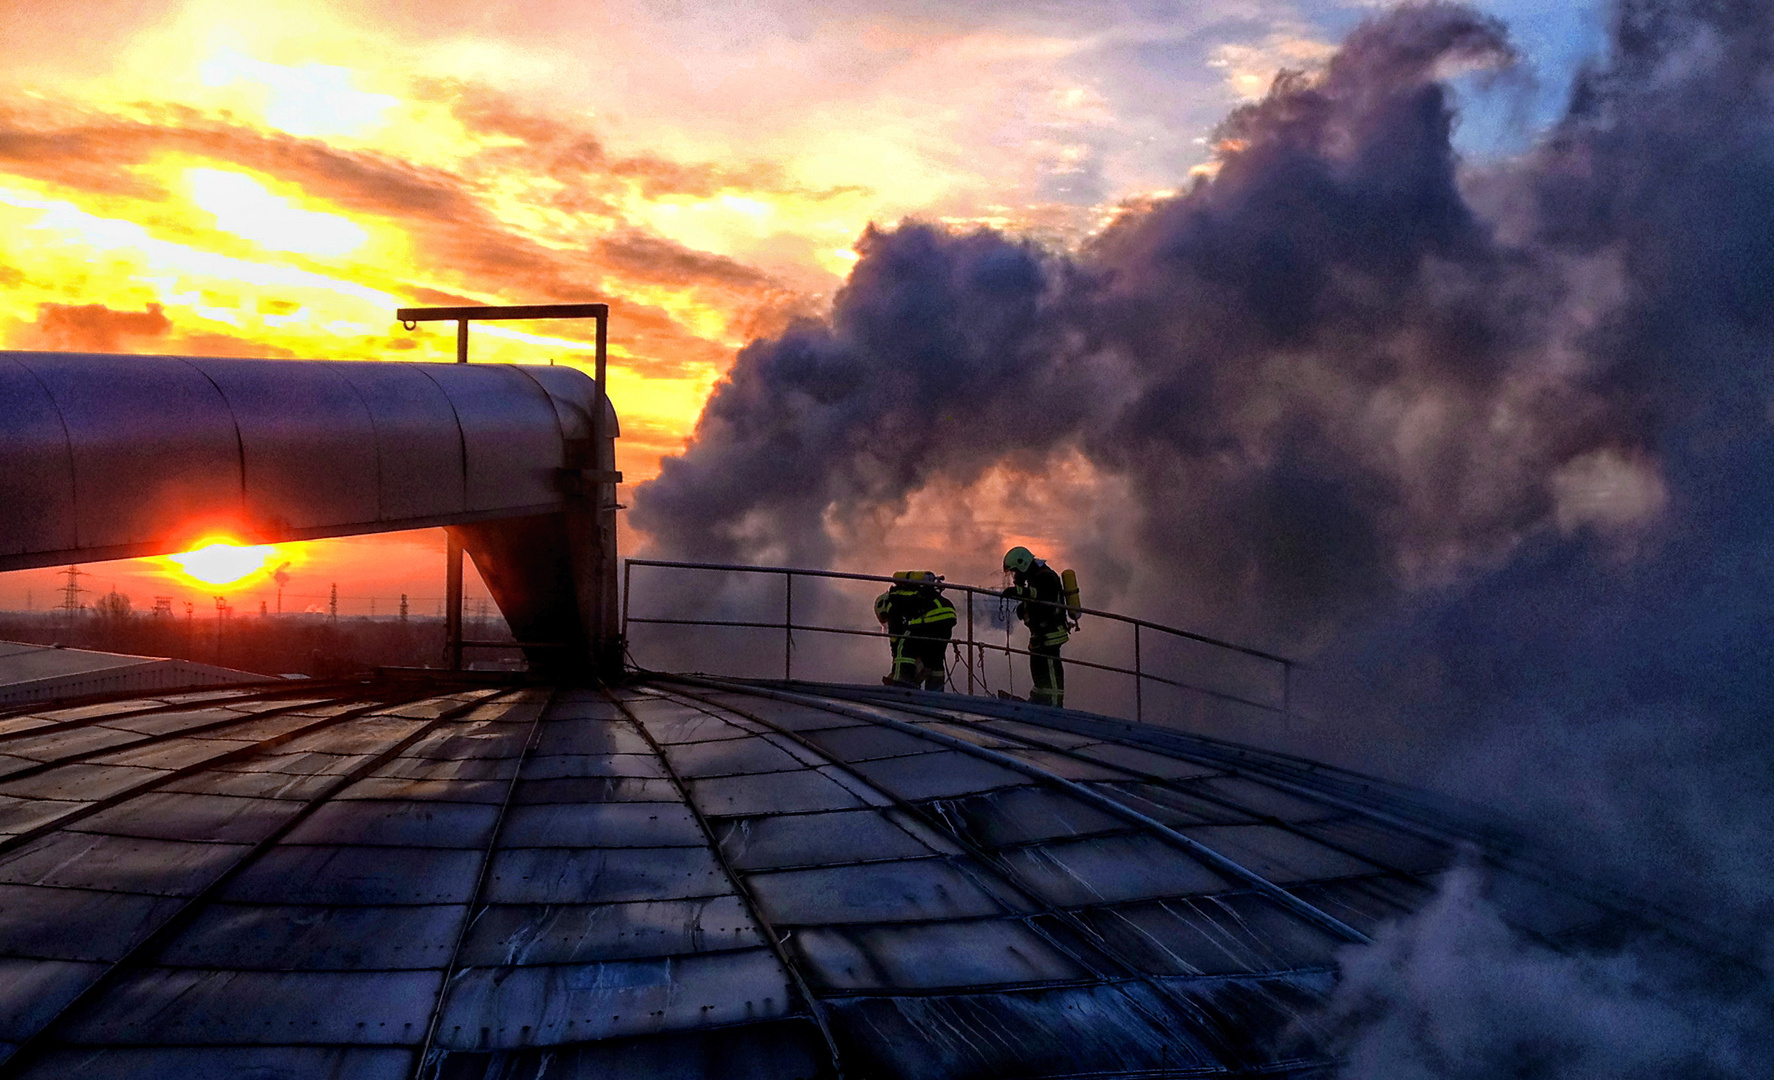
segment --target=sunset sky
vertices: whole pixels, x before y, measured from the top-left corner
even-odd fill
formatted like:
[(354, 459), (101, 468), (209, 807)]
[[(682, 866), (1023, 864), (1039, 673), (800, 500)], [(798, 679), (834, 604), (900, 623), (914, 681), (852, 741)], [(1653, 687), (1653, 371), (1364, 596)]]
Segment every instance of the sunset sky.
[[(987, 224), (1061, 244), (1078, 244), (1127, 201), (1177, 188), (1209, 160), (1208, 135), (1231, 106), (1261, 95), (1277, 68), (1311, 66), (1375, 4), (1257, 0), (1046, 4), (553, 2), (166, 2), (36, 0), (4, 3), (0, 119), (0, 332), (6, 348), (347, 359), (451, 359), (447, 330), (402, 331), (392, 314), (402, 304), (611, 301), (612, 393), (624, 424), (618, 462), (632, 485), (685, 443), (705, 398), (746, 341), (823, 310), (856, 257), (850, 248), (867, 225), (913, 217), (956, 225)], [(1512, 153), (1558, 105), (1573, 68), (1601, 39), (1599, 8), (1507, 2), (1477, 5), (1507, 19), (1532, 73), (1472, 100), (1460, 144), (1472, 156)], [(319, 604), (337, 581), (344, 613), (389, 613), (404, 591), (418, 613), (433, 614), (441, 588), (441, 532), (286, 546), (265, 567), (288, 564), (286, 611)], [(475, 330), (475, 359), (578, 363), (588, 360), (588, 325), (512, 325)], [(128, 592), (139, 608), (166, 594), (213, 611), (215, 589), (161, 559), (91, 566), (85, 588)], [(0, 574), (0, 607), (53, 606), (57, 573)], [(276, 600), (266, 573), (226, 589), (239, 611)]]

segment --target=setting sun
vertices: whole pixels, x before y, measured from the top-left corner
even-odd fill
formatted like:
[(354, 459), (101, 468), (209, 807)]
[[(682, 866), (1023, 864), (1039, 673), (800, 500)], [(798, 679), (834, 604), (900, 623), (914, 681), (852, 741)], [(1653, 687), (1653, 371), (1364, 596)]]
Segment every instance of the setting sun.
[(190, 551), (165, 557), (186, 577), (196, 582), (209, 585), (229, 585), (245, 580), (265, 571), (278, 552), (274, 545), (239, 546), (223, 538), (206, 538)]

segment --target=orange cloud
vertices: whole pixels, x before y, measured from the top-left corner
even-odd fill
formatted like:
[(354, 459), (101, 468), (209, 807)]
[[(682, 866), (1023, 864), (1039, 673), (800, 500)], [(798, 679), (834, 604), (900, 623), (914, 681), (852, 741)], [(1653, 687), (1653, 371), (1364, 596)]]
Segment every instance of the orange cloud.
[(172, 326), (159, 303), (151, 303), (141, 312), (116, 311), (102, 304), (71, 305), (45, 303), (39, 306), (36, 327), (46, 348), (53, 350), (88, 352), (115, 352), (128, 339), (162, 337)]

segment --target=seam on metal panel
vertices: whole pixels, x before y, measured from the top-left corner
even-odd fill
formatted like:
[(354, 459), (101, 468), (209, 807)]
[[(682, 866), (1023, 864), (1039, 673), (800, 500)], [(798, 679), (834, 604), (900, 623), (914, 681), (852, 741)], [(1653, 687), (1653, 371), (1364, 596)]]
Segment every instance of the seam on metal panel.
[(198, 373), (211, 385), (221, 399), (226, 409), (235, 434), (237, 459), (240, 481), (240, 514), (244, 524), (247, 516), (247, 482), (245, 470), (244, 441), (241, 431), (237, 414), (232, 403), (215, 379), (193, 359), (180, 357), (179, 361)]
[(6, 357), (29, 374), (42, 390), (46, 399), (50, 404), (63, 431), (64, 447), (68, 469), (71, 519), (70, 523), (76, 547), (79, 543), (79, 485), (70, 430), (61, 406), (48, 385), (34, 369), (15, 357)]
[(450, 409), (458, 431), (460, 460), (461, 508), (464, 513), (469, 512), (468, 481), (469, 463), (465, 430), (454, 400), (436, 377), (422, 365), (415, 365), (416, 369), (436, 387)]
[[(1203, 778), (1171, 779), (1093, 757), (1082, 752), (1089, 747), (1072, 749), (987, 725), (998, 721), (988, 720), (971, 726), (968, 730), (981, 731), (1001, 740), (1020, 743), (1035, 749), (1120, 773), (1130, 779), (1162, 788), (1250, 816), (1256, 825), (1279, 828), (1293, 835), (1363, 862), (1405, 877), (1420, 878), (1420, 874), (1387, 864), (1341, 845), (1307, 833), (1294, 824), (1227, 797), (1185, 786)], [(939, 711), (906, 703), (886, 707), (948, 723), (958, 723), (958, 719)], [(1256, 777), (1246, 777), (1261, 786), (1275, 786)], [(1223, 827), (1208, 822), (1201, 827)], [(1164, 756), (1161, 751), (1148, 751)]]
[[(415, 730), (350, 771), (338, 776), (328, 787), (303, 803), (299, 810), (219, 874), (82, 989), (41, 1026), (19, 1043), (10, 1057), (0, 1063), (0, 1079), (20, 1076), (50, 1048), (59, 1029), (73, 1016), (92, 1005), (109, 992), (121, 976), (143, 965), (190, 925), (199, 910), (210, 903), (249, 867), (335, 795), (376, 771), (448, 721), (510, 691), (506, 690), (482, 700), (464, 704), (420, 724)], [(364, 709), (365, 714), (374, 711), (376, 705)]]
[(348, 386), (362, 407), (369, 421), (376, 460), (376, 511), (378, 522), (384, 518), (386, 511), (383, 505), (383, 480), (384, 466), (381, 442), (381, 434), (375, 414), (361, 388), (345, 372), (339, 371), (336, 376)]
[[(313, 723), (257, 741), (251, 746), (223, 752), (206, 759), (163, 772), (136, 785), (94, 801), (73, 803), (76, 808), (55, 819), (18, 834), (0, 840), (0, 853), (7, 853), (45, 835), (68, 827), (86, 818), (172, 783), (187, 779), (196, 774), (247, 759), (308, 734), (373, 713), (379, 708), (399, 707), (402, 701), (391, 704), (373, 705), (318, 719)], [(291, 776), (293, 780), (336, 774), (278, 774)], [(244, 719), (253, 719), (276, 714), (280, 710), (269, 710)], [(293, 712), (302, 706), (294, 706), (289, 711)], [(301, 800), (276, 800), (293, 802)]]
[[(159, 712), (198, 711), (225, 707), (278, 696), (314, 697), (320, 688), (330, 691), (345, 689), (345, 683), (319, 680), (301, 680), (299, 688), (282, 681), (266, 688), (217, 699), (192, 702), (168, 703), (162, 702), (137, 708), (61, 721), (54, 721), (37, 727), (0, 732), (0, 743), (31, 736), (58, 734), (87, 727), (106, 726), (119, 720), (130, 719)], [(0, 722), (31, 713), (32, 709), (47, 703), (40, 701), (22, 704), (18, 712), (0, 715)], [(124, 700), (139, 700), (143, 697), (139, 691), (126, 691)]]
[[(893, 803), (896, 808), (937, 833), (945, 835), (965, 851), (970, 858), (1063, 925), (1125, 972), (1132, 981), (1142, 982), (1164, 997), (1170, 997), (1149, 975), (1118, 954), (1109, 943), (1065, 909), (1047, 899), (1041, 892), (1023, 882), (1013, 869), (960, 834), (944, 820), (865, 777), (858, 778)], [(840, 769), (848, 767), (836, 755), (767, 720), (733, 706), (717, 703), (690, 692), (678, 691), (673, 695), (703, 702), (714, 708), (723, 708), (770, 729), (827, 759)], [(1017, 920), (1101, 983), (1110, 978), (1032, 921), (1033, 915)], [(923, 923), (950, 923), (958, 920), (948, 919), (894, 921), (875, 918), (874, 925), (907, 925)], [(990, 895), (995, 891), (988, 888), (970, 872), (967, 877)], [(1129, 1006), (1144, 1014), (1146, 1010), (1130, 997)], [(1147, 1018), (1163, 1027), (1162, 1019), (1147, 1014)], [(1001, 906), (1010, 909), (998, 896), (992, 896)], [(1015, 917), (1017, 913), (1009, 909), (1008, 916)], [(653, 690), (657, 694), (665, 698), (665, 692)]]
[[(560, 419), (559, 411), (555, 404), (556, 399), (543, 384), (520, 365), (512, 364), (507, 366), (521, 375), (536, 387), (549, 407), (550, 415), (555, 419), (558, 438), (563, 451), (562, 458), (564, 465), (565, 461), (564, 449), (568, 440)], [(594, 456), (599, 452), (594, 447)]]
[(436, 1036), (448, 1000), (463, 946), (475, 920), (477, 908), (485, 909), (482, 899), (493, 860), (498, 849), (498, 842), (513, 796), (520, 781), (523, 767), (537, 743), (543, 717), (558, 695), (558, 687), (553, 687), (533, 718), (524, 739), (523, 748), (507, 787), (481, 860), (474, 887), (469, 896), (431, 1012), (425, 1035), (410, 1075), (416, 1079), (424, 1074), (432, 1054)]
[(615, 696), (607, 687), (602, 687), (604, 695), (621, 713), (653, 750), (683, 800), (683, 805), (692, 813), (705, 837), (710, 851), (794, 987), (802, 998), (827, 1047), (832, 1068), (838, 1080), (845, 1080), (843, 1061), (822, 1002), (813, 992), (809, 983), (784, 946), (785, 938), (779, 937), (755, 898), (727, 858), (713, 829), (658, 743), (629, 707), (628, 702)]
[(999, 764), (1077, 795), (1081, 800), (1137, 822), (1214, 869), (1243, 880), (1261, 890), (1288, 910), (1352, 943), (1368, 944), (1368, 937), (1242, 865), (1207, 846), (1107, 796), (1013, 756), (863, 708), (842, 706), (791, 692), (749, 687), (725, 680), (686, 676), (667, 676), (671, 679), (818, 708), (866, 721), (871, 721), (926, 738), (985, 760)]

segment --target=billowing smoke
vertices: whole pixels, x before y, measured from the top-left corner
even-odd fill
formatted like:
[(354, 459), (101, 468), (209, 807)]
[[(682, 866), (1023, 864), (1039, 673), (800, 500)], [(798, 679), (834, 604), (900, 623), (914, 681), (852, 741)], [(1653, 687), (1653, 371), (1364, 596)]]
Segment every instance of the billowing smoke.
[[(910, 496), (936, 482), (964, 486), (1006, 462), (1036, 476), (1056, 453), (1081, 453), (1098, 474), (1122, 480), (1133, 507), (1132, 528), (1110, 535), (1064, 515), (1050, 524), (1107, 585), (1128, 584), (1196, 623), (1300, 645), (1353, 612), (1390, 609), (1400, 594), (1494, 566), (1526, 538), (1587, 528), (1629, 535), (1661, 510), (1664, 495), (1643, 400), (1609, 386), (1603, 324), (1624, 300), (1620, 253), (1592, 238), (1549, 239), (1544, 228), (1480, 214), (1458, 173), (1447, 71), (1513, 62), (1503, 28), (1458, 7), (1406, 9), (1357, 30), (1320, 75), (1283, 75), (1265, 100), (1235, 112), (1219, 131), (1218, 175), (1178, 197), (1127, 213), (1074, 256), (1051, 253), (988, 230), (961, 235), (914, 222), (864, 237), (860, 261), (827, 321), (798, 323), (781, 337), (751, 344), (708, 404), (692, 448), (638, 495), (635, 523), (674, 551), (741, 560), (773, 557), (825, 564), (852, 522), (904, 510)], [(1534, 216), (1527, 178), (1485, 178), (1512, 216)]]
[(1672, 985), (1671, 973), (1636, 953), (1557, 950), (1532, 942), (1504, 922), (1483, 894), (1483, 874), (1466, 866), (1450, 873), (1439, 894), (1407, 924), (1384, 928), (1372, 946), (1345, 951), (1340, 990), (1329, 1011), (1346, 1080), (1492, 1080), (1503, 1077), (1542, 1077), (1566, 1080), (1690, 1080), (1757, 1077), (1766, 1069), (1766, 995), (1736, 979), (1730, 994), (1713, 994), (1705, 987)]
[[(1453, 150), (1454, 77), (1516, 64), (1504, 26), (1456, 5), (1400, 7), (1357, 28), (1321, 72), (1280, 75), (1267, 97), (1230, 115), (1217, 134), (1216, 172), (1176, 196), (1133, 207), (1076, 252), (1055, 252), (990, 230), (961, 234), (915, 221), (870, 233), (830, 316), (749, 345), (708, 404), (691, 447), (637, 494), (634, 522), (666, 553), (723, 560), (830, 564), (883, 520), (1006, 475), (1039, 490), (1062, 462), (1114, 506), (1069, 514), (1049, 500), (1049, 528), (1108, 605), (1309, 652), (1332, 677), (1317, 708), (1371, 766), (1481, 798), (1541, 824), (1573, 875), (1603, 880), (1715, 929), (1766, 971), (1774, 906), (1774, 677), (1774, 15), (1765, 0), (1620, 0), (1608, 51), (1577, 79), (1567, 113), (1526, 152), (1503, 162), (1468, 165)], [(1464, 876), (1430, 910), (1351, 964), (1340, 1011), (1354, 1073), (1380, 1076), (1752, 1075), (1770, 1045), (1766, 990), (1725, 1003), (1706, 972), (1648, 967), (1645, 952), (1557, 955), (1510, 935)]]

